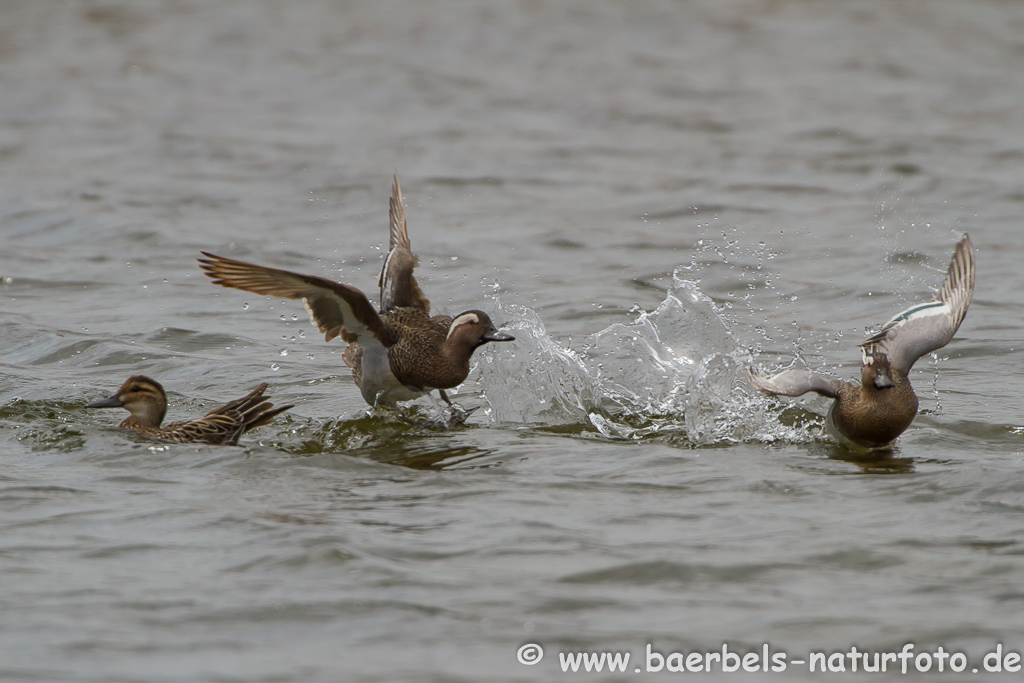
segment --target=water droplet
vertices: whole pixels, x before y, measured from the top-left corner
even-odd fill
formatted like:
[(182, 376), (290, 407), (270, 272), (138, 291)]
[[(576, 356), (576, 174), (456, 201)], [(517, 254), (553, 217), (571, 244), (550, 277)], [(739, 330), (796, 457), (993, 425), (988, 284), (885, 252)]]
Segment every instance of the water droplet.
[(293, 321), (297, 321), (298, 319), (298, 315), (296, 314), (292, 314), (291, 318)]
[(288, 355), (288, 350), (286, 349), (282, 349), (279, 353), (279, 355), (283, 357)]
[(280, 316), (280, 320), (285, 321), (287, 320), (286, 315), (282, 314)]
[(277, 372), (280, 368), (280, 366), (276, 363), (272, 363), (270, 367), (271, 370)]
[(248, 310), (250, 306), (250, 304), (248, 303), (243, 303), (243, 307), (242, 305), (243, 310)]
[(316, 359), (315, 358), (315, 355), (312, 353), (307, 353), (306, 355), (307, 359), (312, 360)]

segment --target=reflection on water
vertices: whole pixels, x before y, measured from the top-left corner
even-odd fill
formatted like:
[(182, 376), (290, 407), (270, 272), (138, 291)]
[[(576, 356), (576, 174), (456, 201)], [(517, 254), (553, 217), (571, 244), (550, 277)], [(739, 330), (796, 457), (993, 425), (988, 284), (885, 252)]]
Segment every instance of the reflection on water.
[(899, 450), (865, 451), (858, 451), (848, 450), (836, 445), (829, 457), (834, 459), (852, 463), (860, 467), (865, 474), (901, 474), (914, 472), (914, 459), (909, 457), (900, 457)]

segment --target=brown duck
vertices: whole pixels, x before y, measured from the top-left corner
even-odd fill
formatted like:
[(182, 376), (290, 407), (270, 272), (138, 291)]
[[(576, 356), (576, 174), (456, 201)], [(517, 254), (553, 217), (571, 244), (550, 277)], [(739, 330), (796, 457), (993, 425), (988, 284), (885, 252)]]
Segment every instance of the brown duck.
[(871, 449), (886, 448), (912, 423), (918, 408), (918, 400), (908, 378), (908, 373), (917, 359), (946, 345), (953, 337), (966, 315), (973, 293), (975, 278), (974, 249), (966, 234), (957, 245), (945, 279), (935, 300), (910, 307), (889, 320), (878, 333), (861, 343), (863, 361), (860, 384), (831, 379), (809, 371), (790, 369), (767, 378), (748, 367), (750, 385), (761, 391), (775, 395), (796, 396), (812, 391), (834, 399), (826, 417), (826, 429), (843, 444)]
[(365, 401), (370, 405), (387, 404), (414, 399), (436, 388), (445, 402), (451, 403), (444, 390), (460, 385), (468, 375), (470, 358), (476, 349), (489, 342), (513, 341), (514, 337), (497, 330), (486, 312), (471, 309), (455, 316), (430, 315), (430, 304), (412, 274), (419, 260), (411, 251), (399, 182), (396, 174), (390, 200), (390, 247), (379, 278), (380, 304), (378, 313), (361, 290), (323, 278), (266, 267), (202, 252), (206, 258), (199, 259), (200, 267), (216, 284), (264, 295), (302, 299), (314, 324), (328, 341), (338, 336), (349, 345), (341, 356), (349, 367)]
[(85, 408), (103, 408), (122, 407), (132, 413), (118, 426), (162, 439), (178, 442), (190, 442), (220, 445), (236, 445), (241, 435), (257, 427), (268, 424), (276, 415), (293, 407), (289, 405), (274, 408), (264, 393), (269, 384), (262, 383), (246, 396), (215, 408), (201, 418), (161, 425), (167, 409), (166, 394), (162, 386), (151, 378), (141, 375), (133, 375), (126, 380), (116, 393), (107, 399), (89, 404)]

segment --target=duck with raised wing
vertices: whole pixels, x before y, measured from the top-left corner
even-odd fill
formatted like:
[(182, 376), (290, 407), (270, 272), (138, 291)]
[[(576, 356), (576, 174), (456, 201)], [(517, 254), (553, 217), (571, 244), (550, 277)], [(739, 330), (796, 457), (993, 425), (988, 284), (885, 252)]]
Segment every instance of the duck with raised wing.
[(514, 337), (497, 330), (486, 313), (479, 310), (469, 310), (454, 316), (430, 314), (430, 304), (412, 273), (419, 260), (411, 251), (399, 181), (395, 175), (390, 202), (390, 247), (379, 277), (380, 305), (378, 313), (361, 290), (323, 278), (266, 267), (202, 252), (206, 258), (199, 259), (200, 267), (216, 284), (259, 294), (303, 300), (314, 324), (328, 341), (338, 336), (349, 344), (341, 356), (349, 367), (365, 401), (370, 405), (387, 404), (415, 399), (437, 388), (445, 403), (452, 404), (444, 390), (460, 385), (468, 375), (470, 358), (475, 350), (486, 343), (512, 341)]
[(917, 359), (946, 345), (954, 336), (965, 317), (972, 298), (975, 280), (974, 250), (969, 236), (965, 235), (957, 245), (945, 279), (935, 300), (910, 307), (893, 317), (877, 333), (860, 344), (863, 361), (860, 384), (831, 379), (809, 371), (789, 369), (768, 378), (748, 367), (748, 378), (754, 388), (773, 395), (798, 396), (808, 392), (814, 392), (834, 399), (826, 415), (826, 429), (844, 445), (870, 449), (886, 448), (910, 426), (918, 410), (918, 399), (908, 379), (908, 373)]
[(101, 408), (124, 407), (131, 415), (119, 424), (120, 428), (130, 429), (153, 437), (178, 442), (188, 442), (218, 445), (236, 445), (241, 435), (255, 428), (268, 424), (276, 415), (293, 407), (289, 405), (274, 408), (264, 393), (269, 384), (262, 383), (246, 396), (215, 408), (201, 418), (162, 425), (167, 406), (166, 394), (162, 386), (151, 378), (141, 375), (133, 375), (126, 380), (114, 395), (104, 400), (88, 404), (85, 408)]

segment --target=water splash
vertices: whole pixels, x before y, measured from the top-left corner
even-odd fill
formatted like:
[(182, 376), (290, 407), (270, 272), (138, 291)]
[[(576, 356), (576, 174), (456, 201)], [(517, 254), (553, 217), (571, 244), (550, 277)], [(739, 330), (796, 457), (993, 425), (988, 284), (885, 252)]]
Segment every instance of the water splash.
[(748, 387), (744, 369), (750, 361), (750, 352), (737, 341), (717, 305), (677, 268), (664, 301), (652, 312), (640, 311), (632, 322), (615, 324), (589, 337), (586, 346), (578, 351), (560, 345), (549, 337), (537, 313), (525, 306), (497, 304), (508, 321), (502, 326), (518, 337), (513, 349), (484, 349), (476, 362), (487, 406), (484, 412), (492, 423), (560, 424), (586, 422), (605, 437), (635, 439), (656, 436), (684, 445), (697, 446), (752, 440), (771, 441), (800, 435), (784, 434), (777, 420), (768, 420), (771, 404)]
[(516, 338), (514, 344), (501, 344), (499, 349), (484, 347), (484, 352), (477, 355), (476, 368), (486, 389), (483, 397), (486, 403), (483, 413), (494, 423), (560, 424), (583, 420), (600, 406), (599, 395), (595, 381), (579, 354), (570, 349), (558, 345), (547, 333), (543, 323), (535, 311), (521, 305), (501, 305), (499, 300), (499, 308), (506, 317), (501, 329), (511, 332)]

